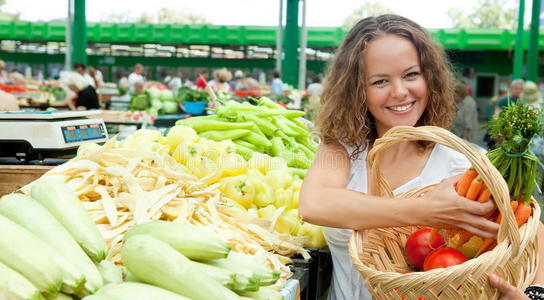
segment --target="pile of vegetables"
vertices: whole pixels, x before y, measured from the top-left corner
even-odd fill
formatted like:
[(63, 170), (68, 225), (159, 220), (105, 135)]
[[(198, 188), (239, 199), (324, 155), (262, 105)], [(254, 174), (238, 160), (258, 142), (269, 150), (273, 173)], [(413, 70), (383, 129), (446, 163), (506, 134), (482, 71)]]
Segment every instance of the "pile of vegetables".
[(0, 295), (6, 295), (11, 299), (33, 299), (54, 298), (60, 292), (81, 297), (92, 294), (105, 283), (100, 271), (108, 263), (103, 263), (107, 253), (105, 241), (87, 212), (75, 195), (66, 185), (56, 179), (48, 178), (39, 180), (33, 184), (30, 195), (16, 194), (9, 194), (0, 199), (0, 267)]
[(169, 90), (160, 90), (154, 87), (150, 88), (152, 89), (146, 90), (141, 94), (137, 94), (132, 97), (130, 101), (130, 109), (138, 111), (146, 111), (151, 114), (156, 116), (157, 115), (177, 113), (178, 111), (178, 99), (175, 97), (173, 92)]
[(276, 290), (265, 287), (275, 284), (280, 276), (280, 272), (264, 266), (252, 260), (251, 256), (231, 251), (231, 247), (212, 234), (205, 232), (190, 225), (163, 221), (157, 221), (138, 225), (129, 230), (124, 237), (124, 242), (121, 252), (122, 261), (129, 273), (127, 277), (130, 281), (142, 282), (153, 285), (192, 299), (239, 299), (238, 295), (245, 295), (249, 293), (261, 294), (265, 292), (276, 296), (266, 299), (281, 299), (281, 295)]
[(180, 101), (184, 102), (189, 101), (187, 102), (196, 101), (203, 101), (208, 102), (210, 98), (210, 97), (208, 92), (204, 90), (198, 90), (190, 89), (192, 88), (185, 86), (181, 86), (178, 90), (176, 95), (179, 100)]
[(276, 157), (280, 157), (285, 160), (293, 173), (303, 178), (306, 171), (310, 166), (318, 146), (311, 136), (308, 129), (298, 118), (304, 116), (304, 112), (295, 110), (288, 110), (267, 98), (263, 97), (258, 100), (259, 105), (253, 105), (247, 102), (239, 103), (231, 100), (216, 109), (216, 115), (190, 118), (178, 121), (176, 125), (183, 125), (193, 128), (202, 137), (217, 141), (232, 140), (236, 146), (236, 151), (248, 161), (256, 153), (264, 153)]

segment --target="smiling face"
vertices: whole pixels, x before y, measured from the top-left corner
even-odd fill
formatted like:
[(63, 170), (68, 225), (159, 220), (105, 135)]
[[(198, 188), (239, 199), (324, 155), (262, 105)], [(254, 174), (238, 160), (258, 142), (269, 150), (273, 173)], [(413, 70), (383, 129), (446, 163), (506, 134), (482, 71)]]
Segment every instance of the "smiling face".
[(395, 126), (402, 125), (415, 126), (425, 110), (428, 102), (427, 95), (427, 85), (422, 73), (417, 50), (411, 42), (395, 35), (387, 34), (374, 40), (368, 44), (363, 56), (365, 69), (365, 88), (368, 109), (374, 118), (378, 137), (382, 136), (386, 131)]

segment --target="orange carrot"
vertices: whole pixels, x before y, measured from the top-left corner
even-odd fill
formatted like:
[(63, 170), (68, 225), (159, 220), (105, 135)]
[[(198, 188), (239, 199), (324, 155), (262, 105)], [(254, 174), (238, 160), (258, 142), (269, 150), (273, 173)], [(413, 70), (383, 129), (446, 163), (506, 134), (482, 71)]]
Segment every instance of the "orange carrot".
[(482, 190), (482, 191), (478, 197), (477, 201), (480, 203), (487, 203), (491, 196), (491, 193), (489, 189), (483, 183)]
[(475, 178), (472, 181), (466, 194), (465, 197), (470, 200), (476, 200), (478, 197), (482, 188), (483, 182), (481, 177), (479, 176)]
[[(461, 178), (456, 184), (455, 188), (458, 194), (459, 195), (465, 197), (472, 184), (472, 183), (478, 175), (477, 171), (472, 167), (471, 167), (465, 171)], [(437, 228), (432, 228), (429, 239), (429, 244), (433, 241), (436, 235), (439, 231), (439, 229)], [(475, 200), (475, 196), (474, 199), (470, 199)], [(453, 236), (455, 235), (454, 233)]]
[[(466, 194), (466, 198), (470, 200), (475, 200), (480, 197), (478, 197), (484, 185), (481, 177), (477, 175), (477, 177), (473, 179), (467, 193)], [(455, 244), (455, 248), (462, 246), (465, 243), (473, 236), (473, 234), (467, 231), (460, 231), (459, 233), (459, 237), (456, 242)]]
[(461, 196), (465, 197), (470, 187), (472, 182), (478, 175), (477, 171), (473, 168), (471, 167), (462, 175), (461, 179), (457, 182), (456, 189), (457, 193)]
[[(483, 241), (483, 242), (475, 257), (477, 257), (481, 254), (493, 249), (495, 247), (491, 245), (495, 242), (495, 246), (496, 244), (496, 240), (494, 239), (488, 238)], [(516, 212), (518, 207), (518, 202), (516, 201), (511, 201), (510, 204), (513, 211)], [(501, 215), (500, 212), (495, 221), (498, 224), (500, 224), (502, 220), (502, 213)]]
[(532, 210), (530, 203), (528, 204), (522, 201), (515, 212), (515, 217), (519, 228), (528, 221), (529, 218), (531, 214)]

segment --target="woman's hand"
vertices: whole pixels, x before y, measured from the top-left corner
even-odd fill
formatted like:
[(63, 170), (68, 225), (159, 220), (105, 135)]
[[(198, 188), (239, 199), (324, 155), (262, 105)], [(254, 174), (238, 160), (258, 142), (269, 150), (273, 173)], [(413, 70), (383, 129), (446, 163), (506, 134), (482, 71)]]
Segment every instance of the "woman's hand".
[(496, 238), (499, 225), (482, 217), (484, 215), (492, 211), (495, 207), (493, 202), (481, 203), (459, 196), (455, 190), (455, 183), (461, 178), (461, 174), (444, 180), (424, 195), (422, 199), (424, 208), (422, 218), (425, 223), (421, 225), (431, 226), (437, 228), (459, 228), (470, 232), (484, 238)]
[(494, 274), (489, 274), (489, 280), (490, 284), (497, 289), (500, 293), (500, 300), (526, 300), (526, 299), (530, 300), (531, 299), (517, 289), (505, 280)]

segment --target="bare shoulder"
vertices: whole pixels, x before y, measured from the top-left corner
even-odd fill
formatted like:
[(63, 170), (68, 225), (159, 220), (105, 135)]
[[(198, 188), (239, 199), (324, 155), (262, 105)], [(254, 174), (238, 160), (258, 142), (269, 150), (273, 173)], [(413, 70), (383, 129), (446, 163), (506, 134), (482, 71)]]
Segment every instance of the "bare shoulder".
[(332, 143), (328, 144), (320, 144), (317, 151), (313, 164), (309, 169), (305, 177), (304, 184), (307, 186), (316, 186), (314, 185), (333, 187), (344, 187), (346, 184), (349, 177), (350, 165), (350, 157), (345, 147), (338, 143)]

